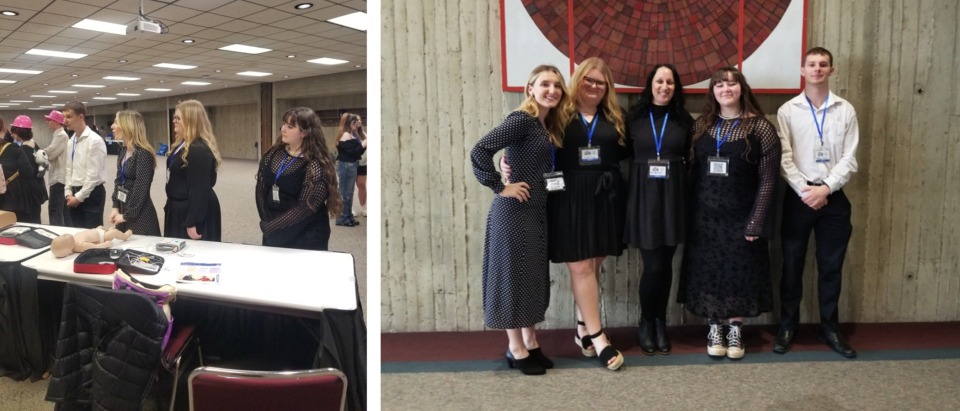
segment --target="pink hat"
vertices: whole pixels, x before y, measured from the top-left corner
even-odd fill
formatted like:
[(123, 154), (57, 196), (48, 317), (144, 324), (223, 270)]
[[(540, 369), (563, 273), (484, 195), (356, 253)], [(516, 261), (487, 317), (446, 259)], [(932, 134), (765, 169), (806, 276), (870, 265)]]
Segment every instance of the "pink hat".
[(63, 124), (64, 122), (64, 116), (61, 112), (56, 110), (52, 110), (49, 114), (44, 116), (47, 120), (50, 120), (55, 122), (59, 124)]
[(28, 116), (24, 115), (18, 115), (11, 124), (11, 126), (22, 128), (32, 129), (32, 120)]

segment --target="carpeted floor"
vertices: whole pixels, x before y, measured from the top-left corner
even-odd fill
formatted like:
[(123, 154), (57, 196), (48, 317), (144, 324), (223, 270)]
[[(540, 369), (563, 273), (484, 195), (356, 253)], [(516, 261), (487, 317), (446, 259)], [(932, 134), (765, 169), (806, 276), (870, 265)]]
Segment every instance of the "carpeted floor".
[(584, 358), (573, 342), (573, 330), (547, 330), (538, 332), (540, 344), (557, 365), (544, 376), (527, 376), (508, 368), (502, 356), (507, 341), (502, 331), (382, 334), (381, 405), (383, 410), (425, 410), (457, 408), (467, 410), (514, 410), (531, 409), (554, 410), (600, 409), (687, 410), (716, 409), (810, 410), (960, 410), (960, 323), (848, 324), (843, 327), (859, 356), (852, 361), (838, 355), (816, 340), (816, 326), (803, 325), (791, 352), (783, 355), (771, 353), (775, 329), (770, 326), (745, 327), (746, 357), (739, 361), (709, 358), (705, 353), (706, 326), (671, 327), (673, 350), (670, 355), (644, 356), (635, 345), (634, 328), (615, 328), (608, 330), (610, 338), (627, 359), (621, 371), (613, 372), (602, 369), (595, 358)]
[[(237, 160), (225, 159), (218, 173), (218, 180), (215, 190), (221, 204), (222, 214), (222, 237), (224, 242), (255, 244), (261, 244), (261, 232), (257, 223), (259, 219), (253, 197), (257, 162), (250, 160)], [(366, 262), (367, 228), (365, 218), (358, 218), (362, 225), (355, 227), (342, 227), (331, 224), (330, 250), (351, 253), (354, 257), (357, 279), (362, 306), (366, 309), (367, 279)], [(43, 401), (46, 391), (47, 381), (28, 382), (18, 382), (8, 378), (0, 377), (0, 411), (14, 410), (19, 411), (48, 410), (53, 409), (53, 403)], [(151, 197), (158, 211), (161, 228), (163, 225), (163, 207), (166, 197), (164, 193), (165, 176), (162, 163), (158, 168), (151, 189)], [(116, 176), (116, 156), (108, 156), (106, 175)], [(42, 207), (42, 223), (48, 224), (47, 203)], [(112, 195), (114, 183), (110, 179), (105, 185), (107, 192)], [(104, 222), (110, 210), (109, 200), (104, 210)], [(150, 411), (156, 407), (150, 402), (145, 409)], [(357, 208), (356, 198), (354, 208)]]

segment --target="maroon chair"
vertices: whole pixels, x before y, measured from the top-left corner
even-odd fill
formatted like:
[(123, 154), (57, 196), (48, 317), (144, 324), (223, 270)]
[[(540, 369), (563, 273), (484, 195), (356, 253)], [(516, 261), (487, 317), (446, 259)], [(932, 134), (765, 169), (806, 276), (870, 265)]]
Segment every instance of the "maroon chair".
[(192, 324), (181, 324), (179, 323), (175, 325), (169, 340), (161, 356), (161, 363), (162, 369), (169, 373), (169, 378), (172, 382), (162, 385), (171, 387), (170, 403), (169, 410), (174, 411), (177, 407), (177, 395), (180, 384), (181, 377), (186, 369), (187, 364), (192, 363), (195, 359), (201, 367), (203, 365), (202, 356), (199, 339), (195, 334), (195, 326)]
[(239, 370), (211, 367), (199, 367), (190, 374), (188, 381), (188, 392), (191, 411), (239, 411), (246, 410), (269, 411), (343, 411), (345, 406), (347, 382), (343, 373), (333, 368), (292, 371), (257, 371)]

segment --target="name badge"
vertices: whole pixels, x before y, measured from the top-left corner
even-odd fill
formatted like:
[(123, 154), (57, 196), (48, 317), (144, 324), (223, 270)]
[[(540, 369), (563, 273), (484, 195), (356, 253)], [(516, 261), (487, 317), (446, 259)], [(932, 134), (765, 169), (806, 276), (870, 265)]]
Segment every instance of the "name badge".
[(579, 150), (580, 158), (580, 165), (597, 165), (601, 163), (600, 156), (599, 147), (580, 147)]
[(120, 202), (124, 203), (128, 200), (127, 199), (128, 190), (122, 187), (118, 187), (117, 198)]
[(816, 162), (821, 163), (826, 163), (830, 161), (830, 153), (828, 149), (822, 148), (820, 149), (815, 150), (815, 156)]
[(555, 171), (557, 172), (545, 173), (543, 176), (546, 184), (546, 188), (548, 192), (556, 192), (565, 190), (565, 185), (562, 171)]
[(280, 201), (280, 196), (279, 198), (280, 191), (278, 186), (277, 185), (273, 185), (271, 191), (271, 198), (272, 202), (277, 203), (281, 202)]
[(724, 177), (728, 176), (728, 172), (729, 158), (725, 157), (713, 157), (708, 157), (708, 175)]
[(654, 160), (652, 159), (648, 161), (648, 178), (665, 179), (669, 179), (669, 171), (670, 165), (669, 161), (663, 160)]

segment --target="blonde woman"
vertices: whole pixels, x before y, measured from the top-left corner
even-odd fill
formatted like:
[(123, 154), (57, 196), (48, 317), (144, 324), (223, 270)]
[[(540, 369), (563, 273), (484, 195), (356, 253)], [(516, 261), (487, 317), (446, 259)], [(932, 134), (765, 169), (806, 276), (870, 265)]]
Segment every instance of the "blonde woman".
[(173, 151), (167, 160), (167, 173), (164, 236), (178, 238), (212, 241), (221, 241), (221, 214), (219, 201), (213, 189), (217, 179), (217, 170), (221, 163), (221, 158), (208, 116), (203, 105), (198, 100), (188, 100), (177, 104), (173, 119), (173, 125), (176, 138), (173, 145)]
[(156, 166), (156, 160), (151, 146), (147, 140), (144, 122), (140, 113), (130, 110), (124, 110), (117, 113), (111, 128), (115, 138), (123, 143), (117, 154), (117, 173), (112, 200), (112, 207), (108, 220), (123, 232), (129, 229), (140, 235), (161, 236), (157, 213), (150, 196), (150, 190)]
[[(524, 375), (541, 375), (554, 364), (542, 353), (536, 337), (535, 325), (545, 320), (545, 312), (549, 303), (550, 285), (547, 251), (546, 207), (549, 190), (558, 188), (559, 180), (551, 176), (553, 147), (557, 145), (566, 122), (561, 109), (567, 97), (562, 75), (555, 66), (542, 65), (534, 69), (526, 85), (526, 100), (499, 125), (478, 141), (471, 152), (474, 173), (479, 182), (488, 187), (496, 194), (488, 214), (485, 237), (483, 271), (483, 296), (484, 322), (487, 327), (505, 330), (509, 340), (506, 355), (508, 366), (518, 368)], [(512, 167), (510, 180), (505, 184), (492, 159), (494, 154), (505, 149)]]

